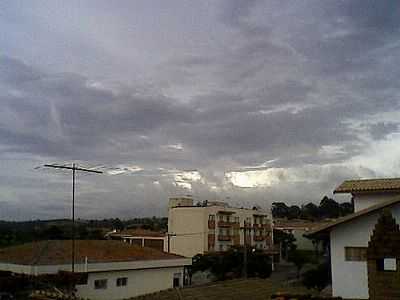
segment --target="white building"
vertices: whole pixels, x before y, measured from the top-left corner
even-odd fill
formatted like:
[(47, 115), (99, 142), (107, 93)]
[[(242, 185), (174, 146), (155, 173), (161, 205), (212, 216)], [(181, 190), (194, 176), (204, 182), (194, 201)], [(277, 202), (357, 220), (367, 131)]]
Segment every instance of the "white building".
[(272, 250), (272, 236), (271, 219), (269, 213), (258, 210), (231, 207), (225, 203), (205, 201), (201, 206), (194, 206), (192, 199), (185, 198), (183, 202), (173, 198), (169, 205), (167, 250), (169, 245), (170, 252), (188, 257), (192, 257), (198, 254), (217, 251), (227, 251), (231, 246), (240, 245), (244, 245), (245, 238), (248, 245), (258, 249), (262, 249), (268, 251)]
[[(370, 299), (369, 290), (369, 284), (375, 280), (367, 275), (371, 273), (369, 260), (367, 253), (370, 241), (379, 218), (382, 214), (383, 210), (389, 211), (398, 224), (400, 223), (400, 179), (376, 179), (372, 180), (358, 180), (346, 181), (335, 190), (335, 193), (351, 193), (354, 201), (355, 213), (341, 218), (334, 222), (322, 226), (312, 231), (307, 235), (314, 237), (328, 235), (330, 240), (330, 247), (333, 296), (338, 296), (351, 299)], [(381, 247), (385, 247), (384, 242)], [(386, 272), (383, 268), (381, 272)]]
[[(77, 296), (82, 298), (111, 300), (116, 299), (123, 299), (159, 291), (183, 285), (185, 266), (191, 265), (191, 260), (180, 256), (162, 252), (153, 249), (140, 247), (117, 241), (92, 241), (76, 241), (75, 272), (80, 272), (86, 274), (86, 282), (76, 286)], [(0, 250), (0, 270), (33, 275), (54, 274), (60, 271), (71, 271), (71, 252), (72, 248), (71, 241), (44, 241), (6, 248)]]

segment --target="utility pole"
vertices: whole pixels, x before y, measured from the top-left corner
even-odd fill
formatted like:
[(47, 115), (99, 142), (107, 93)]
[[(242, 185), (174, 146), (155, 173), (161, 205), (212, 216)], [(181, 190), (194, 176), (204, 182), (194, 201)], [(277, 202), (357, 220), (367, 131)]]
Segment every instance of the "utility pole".
[(77, 167), (75, 163), (73, 163), (72, 166), (68, 166), (55, 164), (45, 164), (44, 167), (62, 169), (72, 170), (72, 246), (71, 261), (72, 259), (71, 265), (72, 273), (74, 273), (75, 269), (75, 183), (76, 171), (80, 171), (85, 172), (102, 174), (103, 172), (101, 171)]
[(246, 280), (247, 278), (247, 232), (246, 223), (245, 226), (240, 228), (241, 230), (242, 228), (244, 235), (243, 233), (244, 239), (244, 245), (243, 262), (243, 271), (242, 269), (243, 276)]

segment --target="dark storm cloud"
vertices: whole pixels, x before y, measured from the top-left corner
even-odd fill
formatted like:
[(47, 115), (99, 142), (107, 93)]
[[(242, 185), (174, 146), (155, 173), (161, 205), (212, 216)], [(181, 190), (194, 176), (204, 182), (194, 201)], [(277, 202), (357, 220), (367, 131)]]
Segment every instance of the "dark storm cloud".
[[(315, 200), (335, 187), (342, 179), (360, 176), (378, 176), (385, 173), (382, 169), (349, 164), (352, 159), (366, 154), (372, 143), (377, 144), (398, 131), (398, 123), (384, 120), (385, 114), (399, 111), (397, 79), (400, 75), (399, 8), (396, 1), (229, 1), (194, 2), (191, 6), (174, 5), (167, 8), (151, 4), (137, 6), (133, 9), (101, 3), (95, 7), (85, 6), (69, 19), (54, 18), (50, 8), (37, 5), (31, 10), (8, 9), (6, 14), (16, 14), (0, 21), (9, 28), (6, 39), (0, 39), (7, 55), (0, 56), (0, 151), (6, 162), (13, 155), (37, 162), (80, 160), (108, 164), (135, 165), (145, 169), (134, 176), (80, 178), (81, 216), (126, 216), (165, 213), (165, 201), (170, 194), (190, 192), (201, 197), (217, 198), (228, 195), (244, 203), (265, 203), (265, 195), (288, 202)], [(1, 174), (4, 183), (0, 187), (9, 200), (0, 208), (11, 216), (20, 214), (27, 218), (31, 212), (20, 203), (32, 190), (36, 195), (29, 204), (40, 203), (41, 216), (59, 216), (56, 211), (66, 203), (62, 192), (68, 193), (68, 184), (57, 174), (58, 182), (50, 189), (52, 175), (23, 174), (10, 163), (14, 175)], [(277, 168), (286, 179), (296, 177), (297, 182), (281, 181), (276, 185), (243, 190), (225, 179), (225, 172), (248, 166), (257, 166), (274, 159), (267, 167)], [(192, 182), (192, 190), (188, 191), (178, 185), (169, 169), (198, 169), (202, 179)], [(38, 44), (30, 40), (32, 51), (23, 50), (24, 37), (34, 31)], [(18, 189), (18, 174), (24, 178), (25, 188)], [(177, 15), (186, 17), (184, 25), (175, 22)], [(98, 20), (111, 20), (107, 26), (100, 26)], [(62, 55), (57, 45), (68, 45)], [(42, 24), (53, 24), (50, 29)], [(319, 179), (307, 182), (310, 177)]]

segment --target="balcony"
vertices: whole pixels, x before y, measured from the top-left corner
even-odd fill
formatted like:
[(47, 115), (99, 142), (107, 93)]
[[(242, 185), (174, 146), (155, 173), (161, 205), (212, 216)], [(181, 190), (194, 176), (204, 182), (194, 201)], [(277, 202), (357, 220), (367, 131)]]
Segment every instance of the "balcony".
[(264, 241), (265, 239), (265, 237), (263, 236), (254, 236), (254, 241)]
[(218, 241), (231, 241), (232, 237), (233, 236), (227, 235), (219, 235), (218, 237)]
[(247, 228), (251, 228), (251, 223), (245, 222), (244, 223), (244, 227)]
[(208, 223), (208, 228), (211, 229), (215, 229), (215, 221), (211, 220), (209, 220)]
[(226, 221), (218, 221), (218, 227), (230, 227), (234, 225), (235, 224), (234, 222)]
[(253, 228), (261, 228), (261, 224), (255, 223), (253, 224)]

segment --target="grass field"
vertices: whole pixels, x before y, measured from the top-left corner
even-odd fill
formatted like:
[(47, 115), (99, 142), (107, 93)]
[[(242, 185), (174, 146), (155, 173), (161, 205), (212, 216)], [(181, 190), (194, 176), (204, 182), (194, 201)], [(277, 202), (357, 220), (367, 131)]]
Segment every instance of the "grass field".
[(280, 292), (302, 294), (311, 294), (310, 290), (303, 287), (287, 285), (286, 283), (271, 279), (239, 279), (237, 280), (232, 280), (194, 287), (188, 287), (180, 289), (164, 291), (150, 295), (137, 297), (132, 299), (139, 300), (164, 300), (168, 299), (175, 300), (238, 300), (246, 299), (253, 300), (270, 299), (270, 296), (274, 293)]

